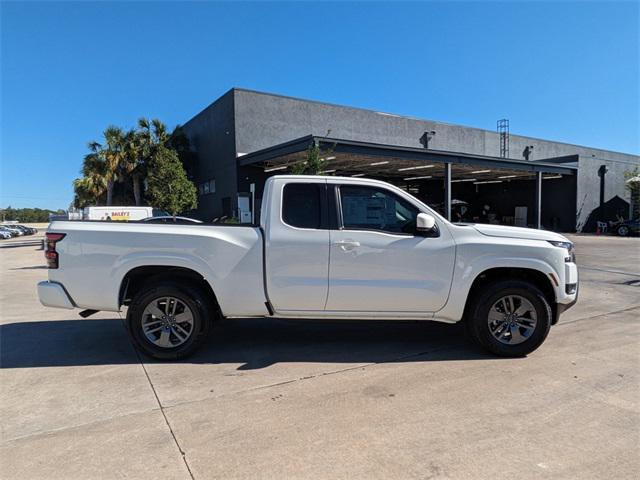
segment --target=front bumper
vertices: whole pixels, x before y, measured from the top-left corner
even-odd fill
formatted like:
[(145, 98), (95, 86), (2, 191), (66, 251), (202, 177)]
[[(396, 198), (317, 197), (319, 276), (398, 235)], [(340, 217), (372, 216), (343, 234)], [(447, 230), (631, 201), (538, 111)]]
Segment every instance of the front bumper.
[[(577, 267), (575, 263), (568, 263), (565, 267), (565, 287), (564, 292), (561, 292), (561, 298), (559, 298), (553, 309), (553, 315), (552, 324), (554, 325), (558, 323), (561, 314), (576, 304), (579, 293), (579, 283)], [(571, 285), (575, 285), (575, 292), (571, 294), (567, 294), (567, 285)]]
[(575, 303), (578, 294), (579, 282), (577, 265), (571, 261), (564, 264), (564, 276), (560, 272), (559, 285), (557, 283), (555, 288), (556, 298), (556, 303), (564, 305), (565, 310)]
[(75, 306), (72, 300), (62, 285), (55, 282), (43, 281), (38, 283), (37, 288), (39, 299), (42, 305), (50, 307), (69, 309), (74, 309)]

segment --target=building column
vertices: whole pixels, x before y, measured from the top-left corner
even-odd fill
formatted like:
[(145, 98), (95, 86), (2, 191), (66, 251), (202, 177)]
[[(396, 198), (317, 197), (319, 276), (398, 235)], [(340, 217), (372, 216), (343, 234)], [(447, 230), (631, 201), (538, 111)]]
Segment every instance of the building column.
[(541, 221), (542, 185), (542, 172), (538, 171), (536, 174), (535, 202), (535, 225), (537, 229), (542, 229)]
[(444, 203), (445, 216), (447, 220), (451, 221), (451, 202), (452, 198), (451, 191), (451, 163), (444, 163), (445, 170), (444, 177), (445, 188)]

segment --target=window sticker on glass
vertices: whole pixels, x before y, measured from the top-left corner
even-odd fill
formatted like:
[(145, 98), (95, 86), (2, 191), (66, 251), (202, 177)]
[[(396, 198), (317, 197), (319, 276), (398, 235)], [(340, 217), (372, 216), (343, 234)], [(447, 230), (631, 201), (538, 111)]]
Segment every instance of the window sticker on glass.
[(392, 194), (380, 190), (367, 187), (341, 187), (341, 199), (344, 228), (372, 229), (390, 232), (407, 233), (413, 232), (417, 210), (407, 205)]

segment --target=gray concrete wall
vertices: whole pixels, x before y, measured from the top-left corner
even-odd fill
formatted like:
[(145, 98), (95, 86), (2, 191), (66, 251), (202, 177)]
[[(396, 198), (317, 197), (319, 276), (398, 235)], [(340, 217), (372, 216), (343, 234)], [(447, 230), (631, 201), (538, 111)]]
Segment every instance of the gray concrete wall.
[(199, 195), (198, 202), (198, 216), (204, 220), (209, 221), (213, 218), (222, 215), (222, 199), (230, 196), (232, 205), (236, 204), (237, 184), (237, 165), (235, 151), (234, 97), (233, 91), (229, 91), (186, 123), (183, 127), (185, 134), (189, 137), (192, 147), (196, 153), (196, 160), (197, 166), (195, 174), (196, 183), (212, 179), (216, 179), (216, 190), (215, 194)]
[[(420, 138), (425, 131), (433, 130), (437, 133), (428, 146), (432, 149), (495, 156), (499, 156), (499, 136), (497, 132), (405, 117), (384, 113), (238, 89), (234, 89), (236, 141), (237, 152), (248, 153), (310, 134), (324, 136), (330, 130), (329, 136), (342, 139), (421, 148)], [(599, 178), (596, 171), (603, 162), (610, 168), (607, 176), (605, 202), (617, 196), (628, 201), (630, 197), (624, 186), (624, 172), (631, 170), (640, 163), (639, 156), (516, 135), (510, 137), (510, 158), (522, 160), (522, 152), (527, 145), (534, 145), (532, 160), (572, 155), (580, 155), (580, 170), (577, 182), (577, 225), (579, 229), (586, 224), (588, 216), (599, 204)], [(563, 184), (557, 181), (558, 189)]]
[[(237, 162), (238, 156), (311, 134), (351, 140), (411, 147), (421, 147), (420, 138), (425, 131), (435, 130), (436, 134), (429, 144), (432, 149), (495, 156), (499, 156), (499, 136), (496, 132), (366, 110), (239, 89), (232, 89), (185, 124), (184, 129), (197, 153), (196, 180), (201, 181), (211, 178), (216, 178), (216, 194), (200, 196), (198, 211), (203, 220), (222, 215), (222, 199), (229, 196), (234, 209), (239, 185)], [(535, 145), (531, 160), (579, 154), (579, 172), (577, 181), (576, 220), (579, 229), (588, 223), (588, 218), (599, 205), (599, 178), (596, 171), (604, 163), (610, 168), (606, 178), (605, 202), (617, 196), (629, 202), (629, 195), (624, 186), (624, 174), (640, 164), (639, 156), (515, 135), (510, 135), (510, 158), (522, 160), (522, 150), (528, 145)], [(557, 181), (558, 189), (563, 184)]]
[[(630, 214), (630, 191), (626, 188), (624, 174), (631, 171), (636, 167), (640, 166), (640, 162), (637, 157), (628, 162), (600, 156), (580, 156), (579, 158), (579, 166), (577, 180), (577, 192), (576, 221), (578, 231), (595, 231), (594, 221), (604, 221), (615, 220), (618, 213), (627, 218)], [(604, 197), (605, 207), (600, 209), (600, 179), (598, 172), (601, 165), (606, 165), (608, 171), (605, 176), (605, 184)]]
[[(425, 131), (432, 130), (437, 133), (430, 143), (430, 148), (499, 157), (499, 136), (496, 132), (372, 111), (238, 89), (234, 89), (235, 102), (237, 147), (239, 152), (248, 153), (273, 145), (311, 134), (322, 136), (331, 130), (330, 136), (343, 139), (412, 147), (421, 147), (420, 138)], [(640, 157), (627, 154), (516, 135), (510, 136), (510, 158), (522, 160), (522, 152), (527, 145), (535, 145), (531, 160), (576, 154), (605, 158), (613, 161), (638, 162)]]

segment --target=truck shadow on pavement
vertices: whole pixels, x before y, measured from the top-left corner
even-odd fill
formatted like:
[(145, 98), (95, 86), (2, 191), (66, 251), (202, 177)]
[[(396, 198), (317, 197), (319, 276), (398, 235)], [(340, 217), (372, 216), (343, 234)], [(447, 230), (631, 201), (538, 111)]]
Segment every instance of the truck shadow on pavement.
[[(211, 336), (196, 354), (189, 358), (175, 363), (216, 364), (240, 364), (238, 370), (260, 369), (281, 362), (360, 363), (445, 361), (452, 360), (483, 360), (496, 358), (481, 351), (466, 340), (462, 325), (449, 325), (433, 322), (381, 321), (360, 320), (356, 321), (326, 321), (267, 319), (226, 320), (214, 326)], [(11, 323), (0, 326), (0, 369), (100, 365), (138, 363), (139, 359), (128, 338), (122, 321), (118, 319), (77, 319)], [(141, 354), (144, 363), (160, 363)]]

